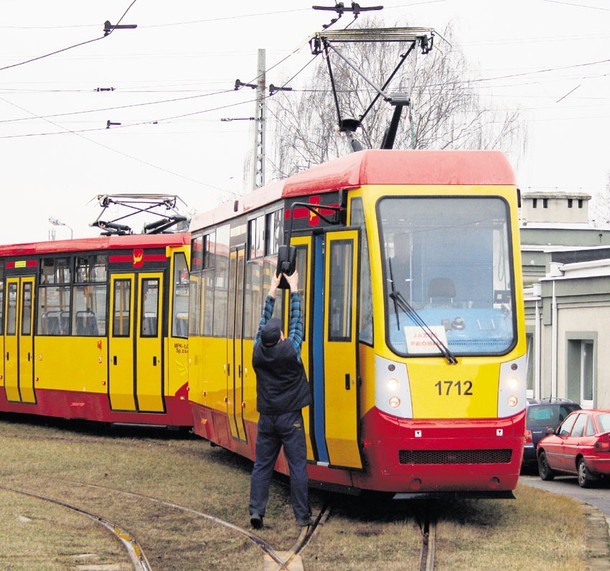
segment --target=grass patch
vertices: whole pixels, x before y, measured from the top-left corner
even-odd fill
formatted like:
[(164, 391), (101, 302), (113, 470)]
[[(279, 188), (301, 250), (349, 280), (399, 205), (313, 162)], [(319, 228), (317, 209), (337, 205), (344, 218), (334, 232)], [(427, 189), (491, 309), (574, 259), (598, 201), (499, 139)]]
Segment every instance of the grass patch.
[[(244, 536), (206, 519), (136, 495), (127, 495), (120, 490), (152, 497), (200, 511), (242, 527), (249, 527), (248, 505), (251, 463), (200, 439), (165, 431), (109, 428), (85, 424), (15, 420), (0, 420), (0, 445), (2, 449), (2, 485), (42, 494), (100, 515), (121, 527), (137, 539), (155, 570), (249, 570), (262, 568), (263, 552)], [(394, 570), (417, 567), (421, 538), (419, 524), (427, 509), (438, 514), (436, 561), (438, 570), (521, 570), (526, 556), (528, 570), (549, 569), (577, 571), (586, 568), (584, 539), (585, 520), (579, 503), (524, 486), (517, 489), (517, 500), (453, 500), (430, 504), (413, 501), (390, 502), (380, 496), (364, 497), (330, 496), (332, 515), (301, 554), (306, 570)], [(75, 568), (79, 565), (118, 565), (119, 570), (132, 568), (122, 544), (107, 530), (81, 514), (46, 502), (0, 489), (0, 569), (37, 571)], [(289, 488), (280, 480), (272, 482), (269, 507), (260, 535), (278, 551), (289, 550), (299, 535), (291, 508)], [(329, 497), (312, 490), (311, 501), (315, 512)]]

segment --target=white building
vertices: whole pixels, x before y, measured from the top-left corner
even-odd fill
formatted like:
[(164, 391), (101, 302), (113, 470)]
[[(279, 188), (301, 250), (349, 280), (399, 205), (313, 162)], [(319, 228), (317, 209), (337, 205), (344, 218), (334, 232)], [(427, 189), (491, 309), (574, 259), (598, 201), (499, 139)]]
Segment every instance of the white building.
[(585, 408), (610, 408), (610, 289), (610, 230), (596, 228), (588, 223), (588, 205), (590, 197), (581, 193), (529, 193), (522, 196), (521, 217), (521, 234), (527, 334), (528, 338), (528, 396), (536, 398), (556, 397), (567, 398), (578, 402)]

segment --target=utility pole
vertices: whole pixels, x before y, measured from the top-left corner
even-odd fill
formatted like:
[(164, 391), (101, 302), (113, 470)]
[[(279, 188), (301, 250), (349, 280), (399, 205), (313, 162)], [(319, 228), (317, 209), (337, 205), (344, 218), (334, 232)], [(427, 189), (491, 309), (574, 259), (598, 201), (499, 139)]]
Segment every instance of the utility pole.
[(266, 81), (266, 51), (263, 49), (258, 49), (258, 63), (256, 93), (255, 126), (254, 133), (254, 151), (253, 174), (252, 185), (253, 189), (262, 187), (265, 183), (265, 141), (266, 105), (265, 101)]

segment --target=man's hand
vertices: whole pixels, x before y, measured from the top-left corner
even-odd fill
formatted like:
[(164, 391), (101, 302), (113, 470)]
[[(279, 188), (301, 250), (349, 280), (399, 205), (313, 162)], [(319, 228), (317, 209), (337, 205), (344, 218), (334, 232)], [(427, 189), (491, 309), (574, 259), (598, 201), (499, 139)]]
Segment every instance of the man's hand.
[(290, 288), (291, 293), (292, 292), (297, 292), (298, 290), (298, 272), (295, 270), (292, 275), (288, 276), (290, 275), (283, 274)]
[(275, 272), (272, 273), (272, 274), (269, 292), (269, 296), (276, 298), (276, 291), (280, 283), (282, 275), (277, 276)]

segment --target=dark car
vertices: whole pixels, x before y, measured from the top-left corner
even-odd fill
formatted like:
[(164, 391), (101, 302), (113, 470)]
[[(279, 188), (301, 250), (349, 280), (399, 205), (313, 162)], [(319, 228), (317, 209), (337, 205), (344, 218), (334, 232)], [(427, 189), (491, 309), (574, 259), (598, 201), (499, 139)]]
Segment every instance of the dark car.
[(554, 434), (549, 435), (540, 440), (538, 447), (538, 465), (540, 477), (544, 480), (552, 480), (556, 473), (577, 474), (578, 484), (584, 488), (589, 487), (601, 477), (606, 477), (610, 475), (610, 409), (592, 409), (572, 412), (556, 430)]
[(541, 438), (554, 431), (556, 428), (572, 411), (581, 409), (580, 405), (569, 400), (563, 399), (546, 399), (542, 400), (528, 400), (527, 405), (525, 443), (522, 467), (526, 469), (532, 469), (537, 467), (537, 456), (536, 449)]

